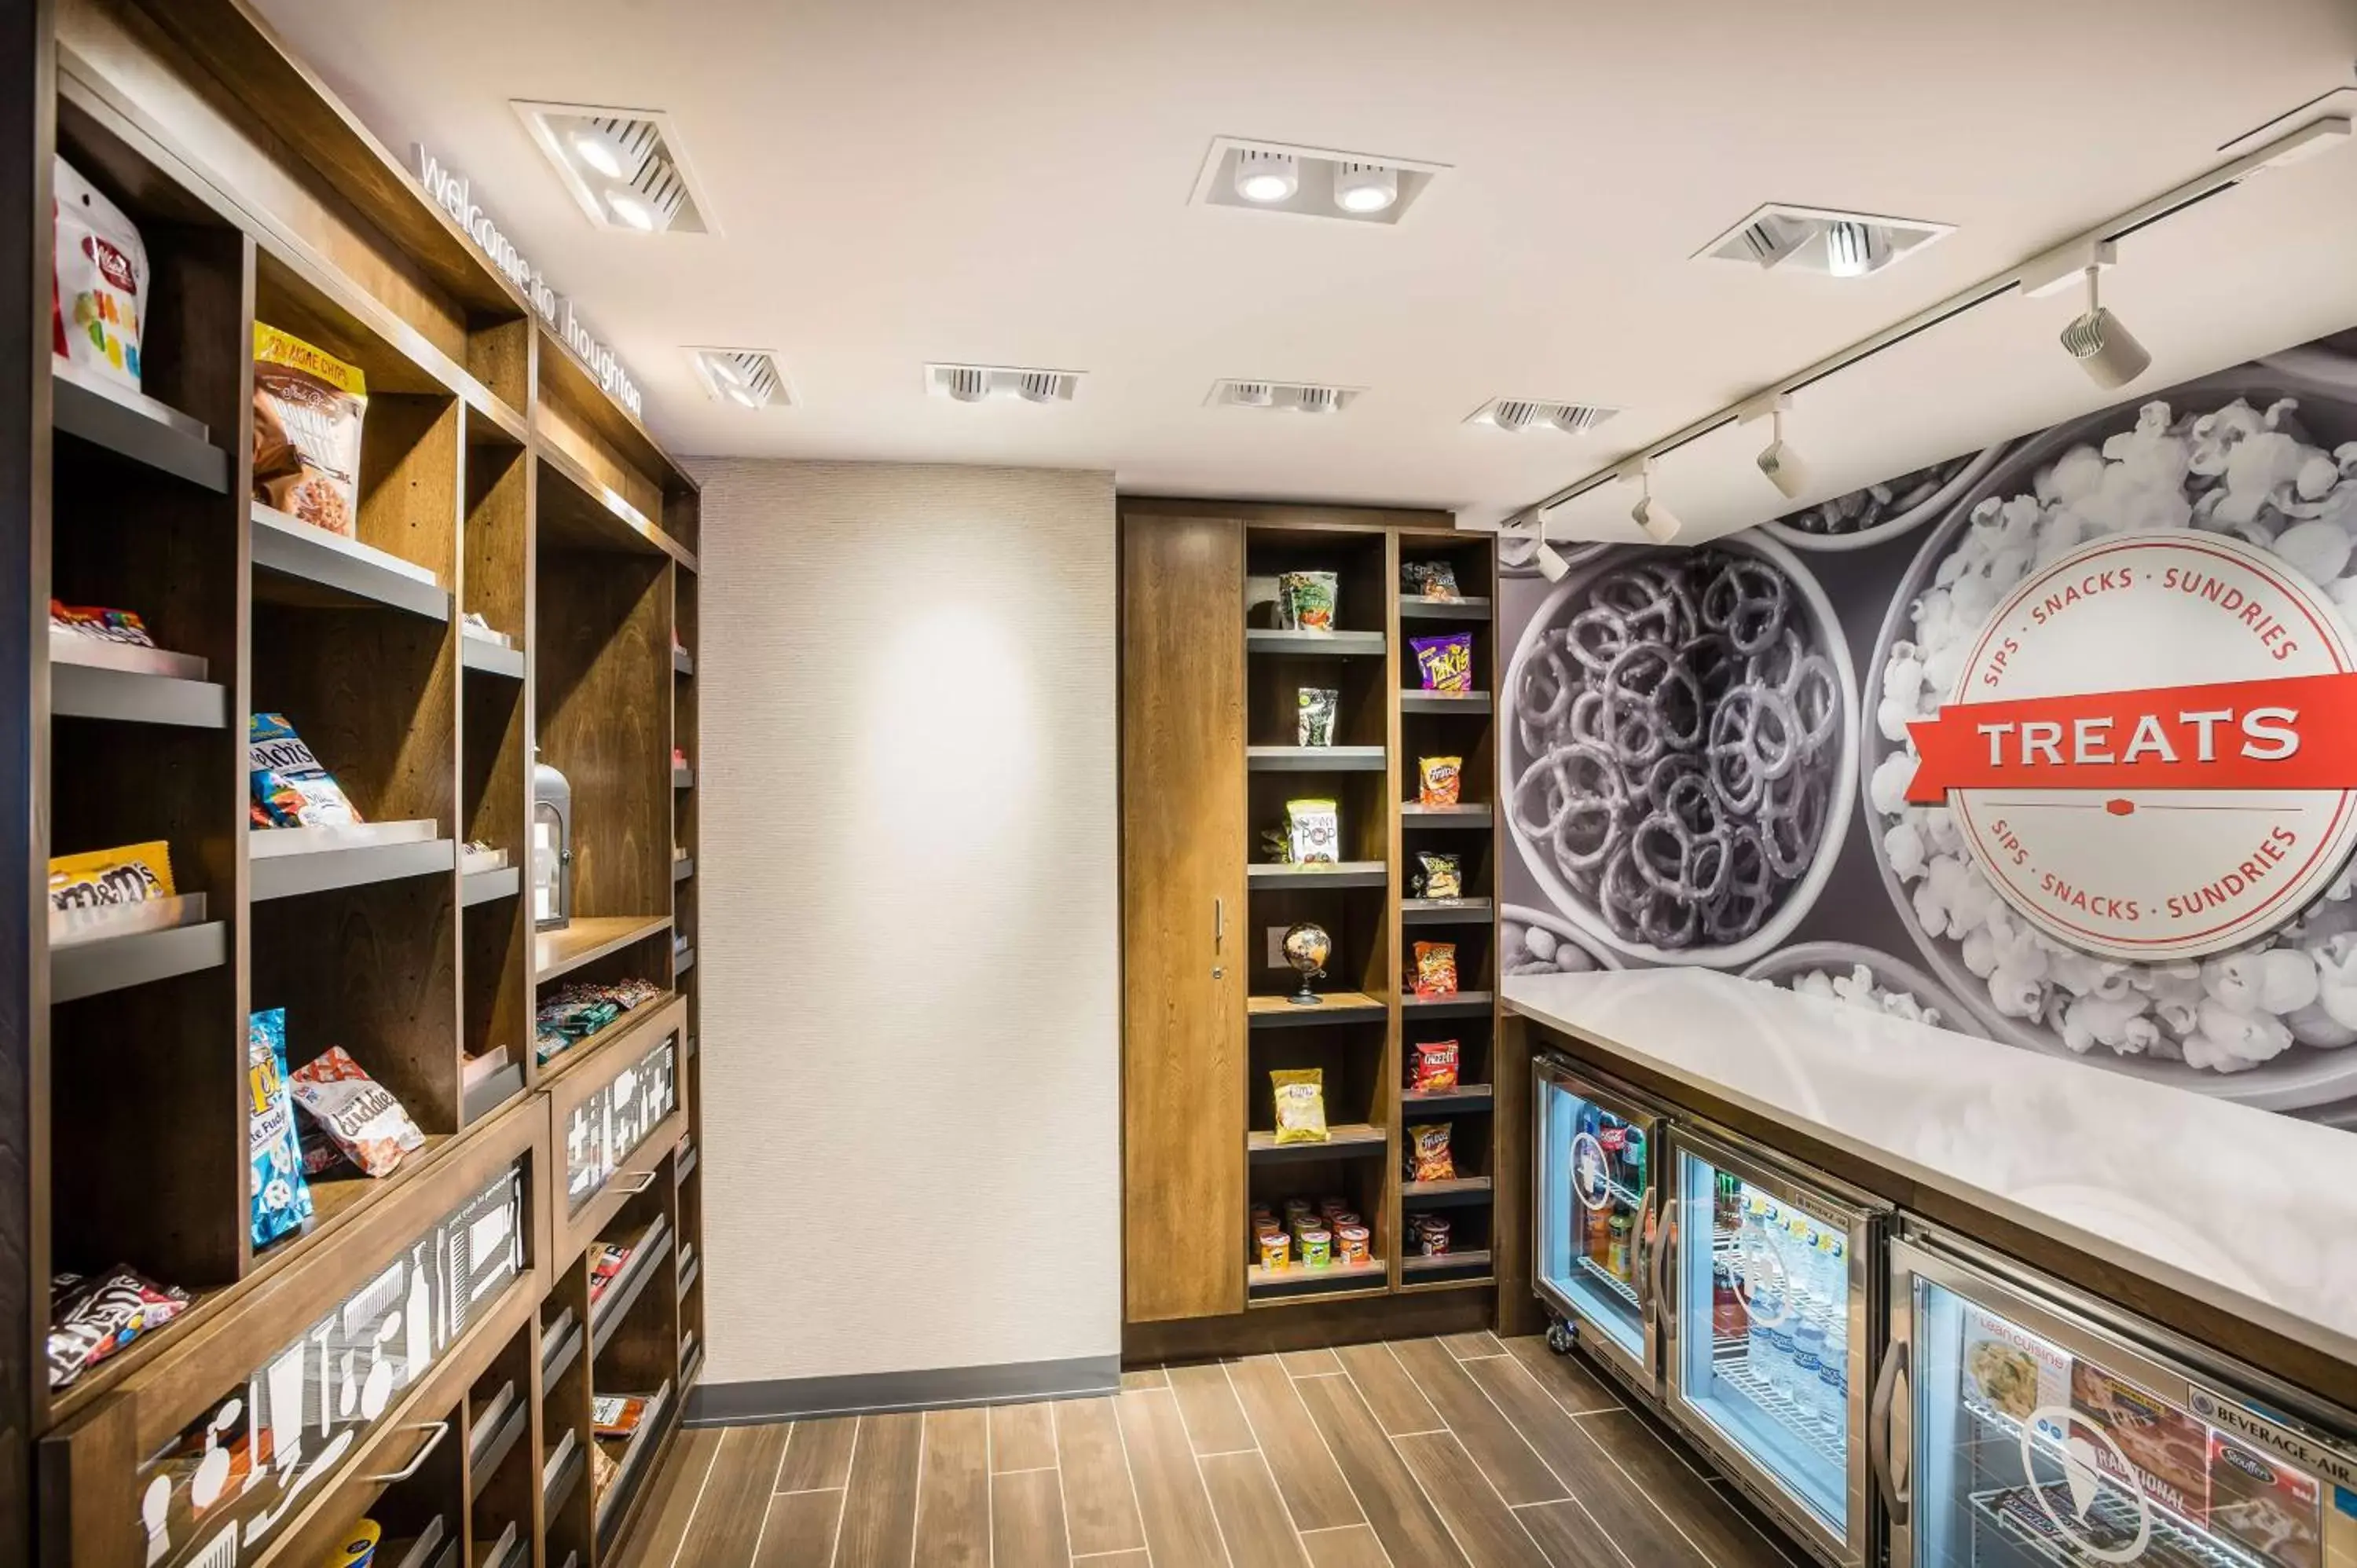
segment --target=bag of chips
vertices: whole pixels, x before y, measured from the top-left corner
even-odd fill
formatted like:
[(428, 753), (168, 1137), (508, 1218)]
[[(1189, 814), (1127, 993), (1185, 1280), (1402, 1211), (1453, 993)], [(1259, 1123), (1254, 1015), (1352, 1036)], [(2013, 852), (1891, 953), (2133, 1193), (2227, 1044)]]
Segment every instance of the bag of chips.
[(285, 1014), (282, 1007), (251, 1015), (248, 1047), (250, 1155), (252, 1173), (252, 1240), (257, 1250), (302, 1227), (313, 1217), (313, 1201), (305, 1175), (287, 1079), (285, 1053)]
[(156, 647), (152, 637), (136, 612), (108, 607), (67, 606), (53, 597), (49, 602), (49, 618), (52, 629), (88, 639), (150, 649)]
[(1414, 994), (1420, 998), (1436, 998), (1455, 995), (1458, 989), (1455, 943), (1418, 941), (1414, 946), (1415, 966), (1410, 978)]
[(1339, 691), (1334, 689), (1302, 687), (1297, 693), (1297, 745), (1303, 747), (1325, 747), (1334, 745), (1334, 724), (1339, 706)]
[(1325, 1143), (1329, 1138), (1322, 1089), (1322, 1069), (1279, 1069), (1271, 1071), (1274, 1102), (1275, 1142), (1278, 1144)]
[(1277, 579), (1277, 616), (1280, 628), (1328, 632), (1334, 631), (1339, 591), (1339, 575), (1329, 570), (1283, 573)]
[(1417, 1182), (1448, 1181), (1456, 1177), (1451, 1149), (1451, 1127), (1448, 1122), (1414, 1125), (1405, 1129), (1410, 1144), (1406, 1179)]
[(53, 351), (74, 365), (88, 367), (136, 392), (141, 386), (141, 307), (147, 292), (150, 267), (139, 231), (118, 208), (61, 157), (53, 158)]
[(1294, 865), (1333, 864), (1339, 861), (1339, 808), (1335, 800), (1305, 799), (1286, 801), (1289, 860)]
[(333, 778), (322, 766), (283, 714), (253, 714), (249, 742), (252, 804), (257, 822), (277, 827), (350, 825), (364, 821)]
[(1457, 1039), (1418, 1043), (1413, 1048), (1411, 1088), (1425, 1094), (1456, 1090), (1459, 1081), (1460, 1045)]
[(1418, 804), (1426, 808), (1454, 807), (1459, 803), (1461, 793), (1461, 757), (1427, 757), (1418, 758)]
[(156, 1284), (125, 1265), (121, 1264), (101, 1275), (90, 1277), (63, 1273), (54, 1277), (46, 1353), (50, 1390), (59, 1390), (146, 1332), (159, 1328), (186, 1308), (190, 1301), (185, 1290)]
[(1472, 653), (1473, 637), (1469, 631), (1411, 639), (1424, 690), (1452, 693), (1470, 693), (1473, 689)]
[(1454, 853), (1419, 851), (1416, 857), (1418, 865), (1415, 880), (1419, 897), (1435, 899), (1455, 899), (1463, 897), (1463, 884), (1460, 855)]
[(52, 914), (104, 906), (145, 903), (176, 897), (167, 842), (156, 841), (113, 849), (54, 857), (48, 863), (48, 892)]
[(1452, 564), (1447, 562), (1410, 562), (1402, 563), (1402, 592), (1411, 596), (1437, 600), (1456, 600), (1461, 596)]
[(425, 1145), (425, 1138), (394, 1096), (374, 1079), (340, 1047), (334, 1047), (291, 1075), (291, 1091), (296, 1104), (326, 1133), (339, 1150), (369, 1176), (383, 1176), (396, 1170), (407, 1154)]
[(354, 534), (362, 424), (368, 399), (363, 371), (297, 338), (257, 320), (254, 328), (253, 484), (254, 499), (304, 522), (346, 538)]

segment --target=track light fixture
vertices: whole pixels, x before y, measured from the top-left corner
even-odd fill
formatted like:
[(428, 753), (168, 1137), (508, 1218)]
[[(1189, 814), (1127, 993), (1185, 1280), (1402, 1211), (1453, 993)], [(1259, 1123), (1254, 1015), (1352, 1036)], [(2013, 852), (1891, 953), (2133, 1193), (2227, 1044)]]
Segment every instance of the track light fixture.
[(2090, 265), (2083, 271), (2087, 287), (2087, 309), (2064, 327), (2059, 340), (2097, 386), (2107, 391), (2122, 388), (2149, 368), (2151, 356), (2113, 313), (2101, 306), (2099, 293), (2100, 266)]
[(1631, 510), (1632, 519), (1648, 537), (1657, 543), (1667, 544), (1674, 539), (1682, 528), (1682, 522), (1667, 507), (1653, 497), (1651, 488), (1652, 462), (1649, 456), (1639, 460), (1631, 476), (1641, 486), (1642, 495)]
[(1544, 516), (1534, 513), (1530, 520), (1530, 527), (1537, 542), (1535, 559), (1543, 576), (1551, 584), (1561, 583), (1570, 571), (1570, 562), (1547, 540)]
[(1786, 499), (1798, 499), (1809, 486), (1810, 478), (1805, 464), (1798, 453), (1784, 441), (1782, 421), (1793, 403), (1790, 394), (1774, 394), (1746, 405), (1738, 417), (1747, 424), (1766, 416), (1771, 423), (1771, 440), (1754, 458), (1759, 469)]

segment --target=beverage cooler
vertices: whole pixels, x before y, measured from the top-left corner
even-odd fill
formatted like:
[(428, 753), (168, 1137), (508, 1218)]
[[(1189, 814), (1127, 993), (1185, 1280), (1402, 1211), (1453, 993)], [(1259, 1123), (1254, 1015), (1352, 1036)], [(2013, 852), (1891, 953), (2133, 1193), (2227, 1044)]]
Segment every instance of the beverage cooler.
[(1890, 1209), (1881, 1201), (1820, 1175), (1804, 1176), (1767, 1153), (1677, 1126), (1668, 1133), (1674, 1191), (1663, 1242), (1665, 1405), (1681, 1428), (1823, 1561), (1845, 1568), (1868, 1568), (1879, 1559), (1878, 1519), (1868, 1494), (1867, 1400), (1882, 1318), (1878, 1252)]
[(2035, 1565), (2137, 1563), (2165, 1568), (2349, 1568), (2357, 1551), (2357, 1419), (2315, 1404), (2250, 1369), (2212, 1371), (2213, 1359), (2169, 1335), (1955, 1240), (1912, 1231), (1890, 1246), (1889, 1342), (1874, 1401), (1876, 1477), (1891, 1518), (1891, 1568), (2031, 1568)]
[(1631, 1090), (1603, 1088), (1558, 1058), (1534, 1059), (1534, 1283), (1538, 1294), (1560, 1314), (1571, 1335), (1648, 1396), (1657, 1393), (1660, 1337), (1651, 1268), (1657, 1208), (1656, 1158), (1666, 1114)]

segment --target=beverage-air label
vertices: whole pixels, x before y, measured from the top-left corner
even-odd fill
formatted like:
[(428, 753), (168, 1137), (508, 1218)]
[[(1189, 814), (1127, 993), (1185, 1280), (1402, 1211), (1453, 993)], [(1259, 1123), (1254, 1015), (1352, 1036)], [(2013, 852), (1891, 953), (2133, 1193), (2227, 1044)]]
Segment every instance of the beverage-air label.
[(2013, 908), (2061, 942), (2079, 950), (2142, 961), (2192, 958), (2242, 945), (2290, 920), (2328, 886), (2357, 843), (2357, 657), (2334, 607), (2276, 558), (2224, 535), (2183, 530), (2102, 538), (2033, 571), (1988, 618), (1948, 701), (1933, 717), (1909, 725), (1921, 759), (1907, 793), (1912, 803), (1951, 806), (1974, 857)]

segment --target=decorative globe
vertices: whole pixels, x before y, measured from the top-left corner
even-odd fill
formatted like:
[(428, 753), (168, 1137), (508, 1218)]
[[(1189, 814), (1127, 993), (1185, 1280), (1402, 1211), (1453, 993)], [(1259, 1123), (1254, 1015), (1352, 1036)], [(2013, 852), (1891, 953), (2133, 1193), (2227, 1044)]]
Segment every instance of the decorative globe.
[(1289, 1000), (1298, 1004), (1314, 1005), (1318, 999), (1309, 987), (1310, 980), (1322, 977), (1332, 949), (1331, 938), (1323, 928), (1312, 922), (1300, 922), (1288, 929), (1282, 940), (1282, 949), (1287, 961), (1301, 975), (1301, 987)]

